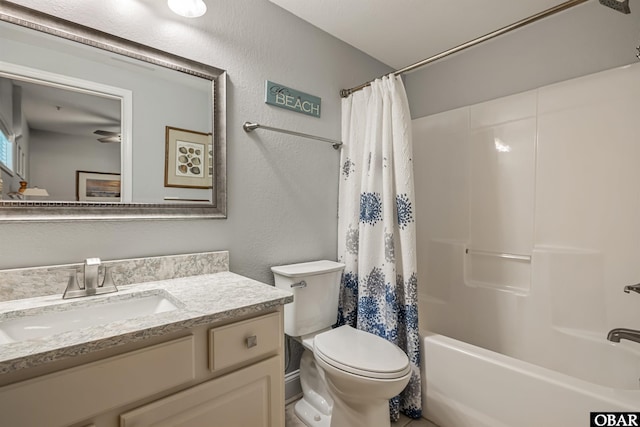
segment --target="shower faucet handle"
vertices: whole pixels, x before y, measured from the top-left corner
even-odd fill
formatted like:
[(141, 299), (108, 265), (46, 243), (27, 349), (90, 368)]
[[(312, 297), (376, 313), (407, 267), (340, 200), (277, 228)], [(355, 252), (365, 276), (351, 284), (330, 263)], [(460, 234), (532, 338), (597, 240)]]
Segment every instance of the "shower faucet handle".
[(624, 287), (624, 291), (625, 293), (629, 293), (632, 291), (638, 293), (640, 293), (640, 283), (638, 284), (632, 285), (628, 285)]

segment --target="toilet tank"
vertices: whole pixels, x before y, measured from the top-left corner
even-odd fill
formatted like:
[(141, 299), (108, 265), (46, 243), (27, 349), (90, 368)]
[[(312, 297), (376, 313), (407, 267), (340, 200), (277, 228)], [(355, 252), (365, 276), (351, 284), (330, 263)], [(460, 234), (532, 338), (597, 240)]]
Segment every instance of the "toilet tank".
[(325, 260), (271, 267), (274, 276), (276, 287), (293, 292), (294, 302), (284, 305), (284, 332), (290, 336), (301, 336), (322, 330), (330, 327), (337, 322), (338, 303), (341, 275), (345, 265), (337, 262)]

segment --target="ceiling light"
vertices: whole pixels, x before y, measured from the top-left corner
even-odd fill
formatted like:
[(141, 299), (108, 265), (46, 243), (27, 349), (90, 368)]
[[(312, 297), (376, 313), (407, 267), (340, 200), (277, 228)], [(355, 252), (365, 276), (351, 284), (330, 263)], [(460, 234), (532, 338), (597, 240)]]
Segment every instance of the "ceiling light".
[(168, 0), (168, 5), (171, 10), (175, 13), (181, 16), (191, 18), (200, 17), (206, 13), (207, 8), (203, 0)]

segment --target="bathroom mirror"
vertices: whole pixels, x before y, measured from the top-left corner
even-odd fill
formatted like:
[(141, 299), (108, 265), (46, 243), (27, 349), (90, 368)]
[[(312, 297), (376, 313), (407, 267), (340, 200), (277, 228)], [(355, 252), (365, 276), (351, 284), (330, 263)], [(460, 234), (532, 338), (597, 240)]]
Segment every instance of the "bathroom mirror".
[[(5, 151), (5, 160), (11, 157), (11, 164), (0, 163), (4, 184), (3, 197), (0, 201), (0, 222), (33, 221), (119, 220), (201, 218), (226, 218), (225, 71), (139, 44), (8, 2), (0, 3), (0, 95), (0, 122), (10, 154)], [(19, 181), (30, 191), (19, 192)]]

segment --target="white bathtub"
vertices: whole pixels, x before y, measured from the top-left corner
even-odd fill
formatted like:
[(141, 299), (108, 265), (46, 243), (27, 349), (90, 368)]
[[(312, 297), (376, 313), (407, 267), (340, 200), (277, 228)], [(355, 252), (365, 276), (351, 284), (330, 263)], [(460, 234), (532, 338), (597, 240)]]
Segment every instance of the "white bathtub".
[[(609, 381), (608, 385), (601, 385), (551, 370), (440, 335), (422, 331), (423, 352), (422, 357), (423, 415), (442, 427), (581, 427), (589, 426), (590, 411), (640, 411), (640, 387), (638, 383), (638, 370), (640, 366), (640, 358), (626, 358), (632, 366), (619, 366), (632, 380), (625, 380), (616, 385)], [(582, 357), (594, 360), (594, 365), (612, 366), (606, 359), (608, 351), (604, 351), (599, 354), (585, 353)], [(604, 342), (599, 348), (629, 353), (625, 347)]]

